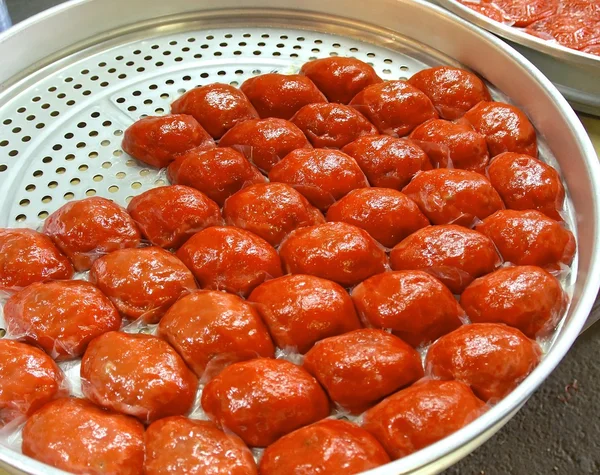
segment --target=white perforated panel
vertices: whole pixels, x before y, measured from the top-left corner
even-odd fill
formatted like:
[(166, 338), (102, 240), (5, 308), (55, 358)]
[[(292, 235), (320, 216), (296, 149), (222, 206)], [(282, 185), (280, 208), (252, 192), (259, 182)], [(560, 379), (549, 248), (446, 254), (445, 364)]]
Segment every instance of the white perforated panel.
[(149, 168), (124, 154), (120, 147), (123, 130), (140, 117), (168, 113), (171, 102), (191, 88), (214, 82), (224, 82), (237, 86), (249, 77), (268, 72), (296, 73), (307, 60), (331, 55), (354, 56), (369, 62), (384, 79), (406, 78), (429, 64), (388, 49), (337, 36), (300, 30), (249, 29), (219, 29), (175, 34), (124, 44), (93, 55), (55, 72), (10, 100), (0, 111), (0, 186), (10, 198), (0, 209), (0, 226), (39, 227), (44, 218), (68, 201), (98, 194), (124, 205), (135, 195), (151, 187), (165, 183), (166, 177), (158, 170)]

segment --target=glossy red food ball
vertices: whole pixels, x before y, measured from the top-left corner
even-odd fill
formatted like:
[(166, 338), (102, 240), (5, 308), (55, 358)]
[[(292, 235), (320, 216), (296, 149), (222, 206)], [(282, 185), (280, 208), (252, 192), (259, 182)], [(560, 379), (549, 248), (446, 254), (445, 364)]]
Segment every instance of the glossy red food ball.
[(295, 124), (287, 120), (275, 118), (267, 118), (265, 119), (250, 119), (236, 125), (223, 136), (219, 142), (219, 147), (231, 147), (245, 155), (247, 159), (261, 170), (268, 173), (272, 168), (276, 164), (288, 154), (294, 150), (301, 148), (313, 148), (304, 134)]
[(395, 80), (372, 85), (365, 88), (352, 99), (350, 105), (358, 110), (378, 128), (381, 133), (400, 137), (408, 135), (411, 131), (426, 120), (438, 118), (438, 114), (429, 98), (421, 91), (405, 81)]
[(342, 420), (325, 419), (314, 424), (297, 430), (283, 437), (268, 447), (264, 452), (260, 462), (260, 475), (275, 475), (286, 474), (290, 475), (319, 474), (353, 475), (379, 466), (389, 462), (389, 457), (383, 448), (371, 434), (349, 422)]
[(174, 347), (197, 376), (201, 378), (208, 369), (209, 377), (219, 371), (228, 364), (257, 357), (274, 357), (274, 348), (269, 334), (257, 310), (238, 296), (218, 291), (197, 291), (180, 299), (166, 313), (159, 326), (159, 334)]
[(18, 418), (23, 418), (32, 414), (51, 400), (67, 394), (67, 389), (64, 383), (64, 375), (57, 365), (47, 354), (35, 347), (9, 339), (0, 339), (0, 428)]
[(534, 265), (546, 268), (550, 270), (557, 270), (563, 265), (570, 265), (573, 259), (576, 247), (576, 243), (573, 234), (558, 222), (549, 218), (538, 211), (529, 210), (527, 211), (503, 210), (495, 213), (476, 226), (477, 230), (486, 235), (492, 240), (505, 261), (518, 265)]
[(144, 427), (140, 422), (132, 418), (104, 410), (83, 399), (71, 398), (62, 398), (46, 405), (28, 420), (23, 430), (22, 450), (24, 454), (51, 466), (76, 474), (102, 475), (107, 474), (142, 475), (144, 462)]
[(299, 227), (314, 225), (324, 223), (325, 219), (320, 211), (311, 205), (303, 195), (287, 184), (273, 182), (253, 185), (244, 188), (227, 199), (223, 208), (223, 214), (227, 224), (248, 230), (263, 238), (273, 246), (278, 246), (289, 233)]
[(392, 249), (390, 256), (391, 267), (395, 270), (423, 270), (434, 276), (447, 286), (455, 294), (459, 294), (476, 278), (491, 272), (502, 262), (492, 241), (482, 233), (455, 225), (439, 225), (424, 228), (412, 234)]
[(345, 287), (353, 286), (371, 276), (386, 270), (388, 263), (386, 254), (382, 247), (365, 231), (355, 226), (340, 222), (336, 222), (297, 229), (283, 242), (279, 250), (284, 267), (287, 273), (313, 275), (334, 281)]
[(237, 124), (246, 120), (258, 118), (257, 112), (242, 91), (228, 84), (215, 83), (194, 88), (188, 91), (171, 104), (171, 111), (175, 114), (187, 114), (193, 116), (200, 124), (213, 138), (217, 139)]
[(484, 176), (478, 173), (466, 170), (442, 168), (421, 172), (402, 190), (404, 194), (415, 202), (426, 217), (434, 224), (456, 224), (470, 227), (477, 220), (483, 219), (499, 210), (504, 209), (504, 205), (498, 193)]
[(485, 404), (474, 395), (467, 385), (454, 381), (445, 381), (425, 380), (390, 396), (364, 414), (363, 427), (377, 438), (393, 459), (401, 458), (428, 446), (446, 437), (460, 429), (481, 415), (485, 410)]
[(109, 299), (96, 287), (89, 282), (73, 280), (75, 281), (56, 281), (44, 283), (36, 283), (15, 294), (9, 299), (4, 308), (4, 313), (8, 331), (12, 336), (21, 338), (40, 347), (55, 359), (60, 360), (81, 356), (85, 350), (90, 341), (106, 332), (119, 330), (121, 323), (121, 317)]
[(527, 155), (507, 152), (495, 157), (488, 170), (488, 175), (491, 183), (498, 192), (508, 208), (520, 210), (535, 209), (554, 219), (561, 220), (560, 212), (562, 209), (565, 196), (565, 191), (559, 175), (555, 169), (543, 162)]
[(72, 265), (47, 236), (30, 229), (10, 229), (0, 228), (0, 291), (17, 291), (33, 283), (57, 279), (69, 279), (73, 273)]
[(423, 369), (420, 355), (417, 351), (397, 337), (378, 329), (360, 329), (345, 334), (328, 338), (317, 343), (305, 356), (303, 365), (306, 370), (315, 376), (327, 391), (332, 401), (354, 414), (359, 414), (386, 396), (415, 382), (423, 376)]
[(535, 129), (523, 111), (514, 106), (498, 102), (480, 102), (464, 115), (464, 119), (471, 124), (476, 131), (486, 137), (489, 152), (492, 157), (504, 152), (510, 152), (521, 153), (537, 157), (537, 141)]
[(203, 193), (190, 187), (179, 185), (173, 185), (154, 188), (134, 197), (129, 204), (128, 211), (137, 224), (143, 236), (153, 244), (165, 248), (178, 248), (194, 234), (207, 227), (224, 224), (218, 205)]
[(189, 186), (202, 192), (221, 207), (227, 198), (245, 186), (251, 184), (264, 182), (265, 178), (242, 154), (231, 148), (218, 148), (207, 151), (193, 150), (180, 156), (169, 168), (169, 177), (172, 183)]
[(292, 186), (306, 197), (313, 205), (322, 210), (326, 210), (329, 206), (352, 190), (369, 186), (367, 179), (354, 159), (338, 150), (322, 149), (307, 150), (303, 149), (298, 149), (287, 155), (284, 159), (271, 169), (269, 176), (270, 182), (282, 182)]
[(454, 120), (460, 118), (470, 109), (481, 101), (490, 101), (491, 97), (488, 89), (484, 82), (475, 74), (469, 71), (459, 68), (448, 66), (440, 66), (422, 70), (414, 74), (407, 82), (427, 95), (439, 113), (441, 119)]
[(495, 5), (502, 11), (507, 22), (516, 27), (524, 27), (538, 20), (549, 17), (556, 12), (558, 4), (557, 0), (494, 0)]
[(332, 336), (342, 334), (360, 328), (360, 323), (351, 299), (343, 287), (331, 281), (308, 275), (297, 274), (285, 276), (263, 283), (252, 292), (248, 299), (261, 314), (277, 346), (283, 349), (293, 349), (301, 354), (305, 353), (319, 340)]
[(205, 387), (202, 396), (202, 406), (205, 411), (218, 425), (235, 433), (251, 446), (265, 447), (289, 432), (329, 416), (329, 402), (325, 393), (316, 380), (302, 368), (284, 360), (278, 360), (261, 358), (244, 362), (236, 363), (226, 368)]
[(538, 344), (528, 338), (519, 330), (502, 324), (488, 323), (473, 323), (459, 328), (437, 340), (428, 350), (426, 360), (426, 370), (428, 375), (437, 379), (449, 380), (453, 379), (468, 384), (476, 395), (484, 401), (496, 401), (506, 396), (536, 367), (540, 360), (542, 352)]
[(415, 174), (422, 170), (428, 170), (432, 168), (429, 158), (425, 152), (411, 140), (383, 135), (376, 136), (364, 136), (345, 146), (342, 151), (354, 158), (368, 179), (371, 185), (375, 187), (391, 188), (399, 190), (409, 183)]
[(156, 421), (149, 426), (145, 434), (146, 458), (144, 468), (145, 475), (169, 475), (175, 473), (218, 475), (257, 475), (257, 468), (252, 453), (238, 437), (232, 434), (226, 434), (209, 421), (193, 420), (180, 416), (173, 416)]
[(132, 319), (142, 318), (148, 323), (157, 323), (168, 308), (181, 296), (197, 288), (194, 277), (188, 268), (174, 255), (158, 247), (147, 247), (136, 249), (125, 249), (113, 252), (95, 261), (90, 272), (90, 280), (97, 285), (100, 290), (106, 294), (125, 317)]
[(385, 246), (391, 248), (412, 233), (430, 224), (428, 220), (421, 212), (416, 203), (399, 191), (385, 188), (363, 188), (352, 191), (335, 204), (330, 207), (327, 213), (327, 221), (333, 222), (339, 221), (354, 225), (365, 230), (375, 239)]
[(366, 87), (370, 85), (382, 82), (373, 68), (368, 64), (355, 58), (347, 57), (329, 57), (312, 60), (306, 63), (301, 67), (301, 73), (305, 75), (312, 80), (315, 85), (322, 91), (329, 101), (343, 104), (347, 104), (351, 101), (353, 97)]
[(119, 332), (108, 332), (92, 341), (85, 352), (81, 364), (82, 393), (93, 402), (101, 406), (134, 416), (145, 422), (150, 422), (167, 416), (183, 414), (191, 409), (197, 387), (197, 379), (181, 358), (169, 344), (154, 336), (143, 334), (131, 334)]
[(122, 207), (107, 199), (99, 197), (91, 197), (65, 204), (47, 218), (44, 224), (44, 233), (50, 236), (61, 251), (70, 258), (76, 270), (81, 271), (88, 270), (96, 259), (103, 255), (119, 249), (137, 247), (140, 241), (140, 233), (134, 221)]
[(426, 272), (415, 270), (382, 273), (374, 276), (361, 283), (352, 290), (352, 298), (361, 319), (370, 326), (383, 329), (391, 329), (393, 334), (415, 347), (426, 344), (459, 327), (464, 316), (464, 312), (448, 288)]
[(273, 73), (267, 73), (247, 79), (240, 87), (252, 103), (261, 118), (275, 117), (289, 120), (299, 109), (308, 104), (314, 103), (327, 102), (325, 97), (308, 77), (301, 75), (288, 75)]
[(562, 289), (559, 281), (553, 276), (541, 268), (533, 266), (514, 266), (500, 269), (476, 280), (462, 293), (460, 303), (473, 323), (503, 323), (519, 329), (528, 337), (546, 336), (553, 329), (565, 312), (568, 301), (568, 297)]
[(196, 234), (191, 238), (177, 251), (177, 256), (194, 274), (201, 288), (216, 290), (222, 290), (246, 296), (258, 285), (271, 278), (282, 276), (281, 262), (276, 250), (266, 241), (258, 236), (245, 230), (233, 227), (210, 227)]
[(315, 148), (340, 148), (364, 135), (373, 135), (378, 134), (377, 128), (372, 124), (360, 113), (354, 108), (345, 105), (333, 103), (314, 103), (302, 107), (290, 120), (301, 129)]
[(214, 140), (191, 115), (178, 114), (155, 117), (146, 117), (135, 122), (125, 131), (122, 143), (123, 150), (133, 157), (153, 167), (162, 168), (167, 166), (180, 154), (197, 147), (203, 150), (207, 150), (215, 147)]
[(464, 122), (458, 123), (438, 119), (428, 121), (418, 127), (411, 133), (410, 138), (416, 142), (428, 155), (431, 161), (436, 165), (442, 168), (455, 168), (469, 170), (483, 174), (489, 161), (489, 155), (485, 137), (474, 130), (470, 124)]
[(562, 14), (569, 14), (573, 16), (581, 16), (590, 18), (600, 22), (600, 2), (597, 0), (563, 0), (559, 2), (557, 13)]

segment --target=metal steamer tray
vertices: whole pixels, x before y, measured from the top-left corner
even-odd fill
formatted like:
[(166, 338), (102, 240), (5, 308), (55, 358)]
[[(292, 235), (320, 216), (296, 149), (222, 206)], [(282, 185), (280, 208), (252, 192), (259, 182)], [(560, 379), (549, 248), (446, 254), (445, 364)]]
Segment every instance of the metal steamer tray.
[(544, 73), (556, 86), (576, 110), (600, 116), (600, 56), (585, 53), (564, 47), (553, 41), (547, 41), (528, 34), (521, 29), (497, 22), (485, 16), (474, 11), (455, 0), (431, 0), (474, 24), (491, 32), (507, 40), (509, 44), (519, 51)]
[[(333, 55), (352, 55), (371, 63), (384, 79), (403, 78), (431, 65), (454, 64), (471, 68), (493, 84), (496, 97), (510, 100), (527, 112), (538, 131), (543, 158), (559, 168), (569, 191), (568, 222), (578, 238), (578, 256), (566, 283), (573, 300), (540, 365), (516, 390), (477, 420), (451, 436), (419, 452), (369, 472), (373, 475), (438, 473), (479, 446), (508, 421), (561, 360), (585, 324), (600, 283), (599, 245), (600, 239), (600, 170), (595, 152), (581, 124), (563, 97), (537, 69), (502, 41), (438, 7), (417, 0), (374, 0), (368, 3), (339, 0), (305, 0), (301, 5), (291, 0), (167, 0), (75, 0), (30, 19), (0, 36), (0, 84), (0, 227), (39, 227), (45, 217), (68, 201), (94, 195), (109, 197), (124, 206), (133, 195), (166, 182), (163, 173), (143, 166), (123, 153), (120, 147), (123, 130), (140, 116), (166, 113), (175, 97), (197, 85), (220, 81), (236, 85), (253, 75), (273, 71), (293, 73), (308, 59)], [(0, 445), (0, 463), (13, 473), (64, 474)]]

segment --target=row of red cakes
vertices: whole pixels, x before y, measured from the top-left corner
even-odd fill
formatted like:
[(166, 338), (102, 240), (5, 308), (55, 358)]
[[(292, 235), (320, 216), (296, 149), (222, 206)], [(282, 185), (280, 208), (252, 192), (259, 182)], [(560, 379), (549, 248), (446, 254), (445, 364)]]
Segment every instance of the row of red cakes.
[[(134, 198), (126, 210), (100, 197), (68, 203), (47, 218), (43, 231), (0, 229), (0, 288), (12, 295), (3, 309), (10, 339), (0, 340), (0, 399), (0, 423), (9, 425), (27, 415), (22, 452), (46, 463), (77, 473), (184, 473), (211, 465), (219, 473), (294, 473), (302, 468), (315, 473), (358, 473), (419, 450), (462, 427), (515, 388), (538, 363), (542, 353), (534, 338), (550, 335), (569, 301), (555, 275), (574, 258), (575, 240), (560, 221), (565, 192), (556, 171), (538, 159), (535, 132), (524, 113), (511, 105), (493, 102), (485, 85), (473, 74), (448, 66), (422, 71), (408, 81), (382, 82), (367, 64), (348, 58), (330, 58), (305, 64), (302, 75), (265, 75), (248, 80), (239, 90), (223, 84), (194, 88), (173, 104), (174, 115), (140, 120), (126, 131), (123, 149), (143, 162), (168, 169), (174, 185), (152, 189)], [(82, 399), (66, 399), (65, 377), (54, 362), (81, 357)], [(156, 336), (119, 332), (125, 322), (137, 320), (156, 325)], [(213, 422), (188, 419), (199, 386), (203, 388), (200, 405)], [(292, 362), (275, 358), (277, 348), (303, 355)], [(327, 419), (333, 410), (361, 418), (353, 422)], [(257, 469), (248, 447), (267, 447)], [(74, 271), (90, 270), (90, 282), (70, 280)], [(426, 351), (424, 366), (417, 350)]]
[(557, 43), (568, 48), (595, 55), (600, 55), (600, 1), (595, 0), (459, 0), (459, 2), (477, 12), (495, 21), (519, 28), (525, 32), (536, 37)]

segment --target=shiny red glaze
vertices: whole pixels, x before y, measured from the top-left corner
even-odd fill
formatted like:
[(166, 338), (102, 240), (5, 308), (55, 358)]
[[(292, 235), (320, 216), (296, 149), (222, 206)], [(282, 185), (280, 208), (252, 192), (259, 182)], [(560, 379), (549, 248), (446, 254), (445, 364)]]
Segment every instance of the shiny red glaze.
[(422, 170), (428, 170), (432, 168), (429, 158), (425, 152), (411, 140), (383, 135), (364, 136), (345, 146), (342, 151), (354, 158), (368, 179), (371, 185), (375, 187), (391, 188), (400, 190), (409, 183), (416, 173)]
[(529, 25), (525, 31), (528, 33), (546, 40), (553, 40), (566, 47), (578, 50), (590, 46), (600, 44), (600, 29), (598, 20), (584, 15), (578, 16), (568, 13), (549, 16)]
[(62, 255), (55, 245), (47, 236), (30, 229), (12, 229), (0, 228), (0, 291), (17, 291), (33, 283), (57, 279), (69, 279), (73, 273), (72, 265), (66, 257)]
[(274, 442), (282, 436), (299, 428), (329, 416), (329, 402), (325, 393), (316, 380), (302, 368), (284, 360), (260, 358), (244, 362), (236, 363), (226, 368), (204, 388), (201, 401), (203, 409), (218, 425), (235, 433), (251, 446), (264, 447)]
[(64, 377), (62, 372), (56, 364), (49, 356), (39, 349), (17, 341), (6, 339), (0, 339), (0, 393), (0, 429), (6, 424), (18, 418), (29, 416), (54, 398), (67, 395), (68, 391), (64, 385)]
[(257, 468), (252, 453), (238, 437), (232, 434), (226, 434), (209, 421), (193, 420), (180, 416), (173, 416), (156, 421), (149, 426), (145, 434), (146, 459), (144, 475), (198, 474), (215, 475), (257, 475)]
[(519, 329), (527, 336), (531, 338), (549, 335), (565, 312), (568, 301), (568, 297), (562, 289), (559, 281), (553, 276), (541, 268), (533, 266), (517, 266), (503, 268), (476, 280), (462, 293), (460, 303), (473, 323), (503, 323)]
[(315, 85), (320, 89), (329, 101), (344, 104), (348, 104), (354, 96), (366, 87), (370, 85), (383, 82), (369, 64), (355, 58), (347, 57), (328, 57), (313, 60), (304, 64), (301, 69), (301, 74), (305, 75), (312, 80)]
[(499, 9), (496, 5), (487, 3), (475, 3), (469, 0), (458, 0), (461, 4), (495, 21), (502, 23), (506, 21), (503, 11)]
[(311, 205), (303, 195), (287, 184), (273, 182), (253, 185), (244, 188), (227, 199), (223, 208), (223, 214), (227, 224), (248, 230), (261, 237), (274, 246), (278, 246), (289, 233), (299, 227), (314, 225), (324, 223), (325, 219), (320, 211)]
[(96, 287), (89, 282), (73, 280), (75, 281), (56, 281), (44, 283), (35, 283), (15, 294), (8, 300), (4, 308), (4, 312), (7, 328), (11, 336), (24, 339), (28, 342), (39, 346), (57, 361), (82, 356), (90, 341), (106, 332), (119, 330), (121, 323), (121, 317), (109, 299)]
[(350, 105), (359, 111), (377, 127), (381, 133), (402, 137), (407, 135), (416, 127), (427, 120), (438, 118), (438, 114), (429, 98), (421, 91), (405, 81), (393, 80), (372, 85), (365, 88), (352, 99)]
[(177, 251), (177, 256), (194, 274), (201, 288), (216, 290), (222, 290), (246, 296), (257, 286), (266, 280), (278, 277), (282, 275), (281, 263), (277, 252), (268, 242), (256, 235), (245, 230), (233, 227), (210, 227), (196, 234), (191, 238)]
[(294, 150), (301, 148), (313, 148), (302, 131), (293, 123), (284, 119), (272, 118), (252, 119), (237, 124), (224, 135), (219, 142), (219, 147), (231, 147), (245, 155), (247, 159), (261, 170), (268, 173), (281, 159)]
[(334, 281), (345, 287), (353, 286), (371, 276), (386, 270), (388, 261), (385, 251), (367, 232), (355, 226), (345, 223), (337, 222), (301, 228), (290, 234), (280, 247), (279, 251), (286, 272), (292, 274), (306, 274), (313, 275)]
[(492, 240), (505, 261), (518, 265), (534, 265), (546, 268), (550, 270), (558, 270), (561, 265), (570, 265), (573, 259), (576, 247), (576, 243), (573, 234), (558, 222), (549, 218), (538, 211), (530, 210), (523, 211), (511, 210), (503, 210), (495, 213), (476, 226), (476, 230), (486, 235)]
[(127, 210), (138, 226), (143, 236), (153, 244), (165, 248), (178, 248), (194, 234), (207, 227), (224, 224), (218, 205), (203, 193), (190, 187), (179, 185), (172, 185), (154, 188), (134, 197), (129, 204)]
[(265, 182), (263, 175), (242, 154), (231, 148), (218, 148), (207, 151), (192, 150), (180, 156), (169, 168), (168, 172), (170, 181), (175, 184), (184, 185), (197, 189), (221, 206), (227, 198), (247, 185)]
[(412, 234), (392, 249), (390, 256), (391, 267), (395, 270), (423, 270), (437, 278), (455, 294), (459, 294), (476, 278), (491, 272), (502, 262), (492, 241), (482, 233), (455, 225), (439, 225), (424, 228)]
[(562, 209), (565, 196), (565, 191), (559, 175), (555, 169), (543, 162), (527, 155), (506, 152), (495, 157), (488, 170), (488, 175), (491, 183), (498, 192), (508, 208), (520, 210), (535, 209), (556, 220), (562, 220), (560, 213)]
[(600, 22), (600, 1), (596, 0), (561, 0), (558, 7), (557, 14), (569, 14), (572, 16), (581, 16), (593, 19)]
[(549, 17), (557, 11), (558, 3), (556, 0), (493, 0), (493, 3), (502, 11), (507, 22), (516, 27), (525, 27), (536, 21)]
[(155, 117), (146, 117), (135, 122), (125, 131), (122, 143), (123, 150), (133, 157), (153, 167), (162, 168), (167, 166), (180, 154), (197, 147), (203, 150), (207, 150), (215, 147), (214, 141), (211, 137), (193, 117), (189, 115), (178, 114)]
[(269, 334), (257, 310), (238, 296), (218, 291), (198, 291), (181, 298), (166, 313), (159, 325), (159, 335), (171, 344), (197, 376), (202, 377), (207, 370), (209, 378), (230, 363), (260, 357), (274, 357), (274, 347)]
[(246, 120), (258, 118), (257, 112), (242, 91), (228, 84), (215, 83), (194, 88), (184, 94), (171, 104), (171, 111), (175, 114), (187, 114), (194, 117), (200, 124), (213, 138), (217, 139), (237, 124)]
[(411, 133), (410, 138), (416, 142), (428, 155), (432, 163), (442, 168), (453, 168), (469, 170), (483, 174), (489, 161), (489, 155), (486, 140), (484, 136), (476, 132), (470, 124), (464, 122), (458, 123), (438, 119), (428, 121), (418, 127)]
[(360, 113), (354, 108), (345, 105), (333, 103), (316, 103), (303, 106), (290, 120), (301, 129), (314, 147), (323, 148), (340, 148), (364, 135), (373, 135), (378, 133), (377, 128), (372, 124)]
[(125, 249), (113, 252), (95, 261), (90, 272), (90, 280), (97, 285), (100, 290), (109, 297), (116, 307), (126, 318), (133, 319), (141, 318), (148, 323), (157, 323), (168, 308), (181, 296), (197, 288), (194, 277), (188, 268), (174, 255), (158, 247), (148, 247), (136, 249)]
[(436, 379), (460, 381), (469, 385), (475, 394), (484, 401), (495, 402), (509, 394), (538, 364), (541, 358), (542, 350), (536, 342), (526, 337), (520, 330), (502, 324), (490, 323), (473, 323), (459, 328), (437, 340), (428, 350), (426, 360), (426, 370), (428, 375)]
[(583, 48), (579, 51), (590, 54), (600, 56), (600, 44), (596, 44), (598, 45), (591, 45)]
[(269, 176), (270, 182), (282, 182), (292, 186), (306, 197), (313, 205), (322, 210), (326, 210), (329, 206), (352, 190), (369, 186), (367, 179), (354, 159), (338, 150), (324, 149), (317, 149), (311, 150), (299, 149), (292, 152), (270, 170)]
[(430, 224), (428, 220), (421, 212), (416, 203), (399, 191), (385, 188), (363, 188), (352, 191), (329, 208), (326, 216), (328, 222), (335, 222), (339, 221), (354, 225), (366, 231), (375, 239), (385, 246), (391, 248), (412, 233)]
[(475, 221), (483, 219), (499, 210), (504, 209), (504, 205), (498, 193), (484, 176), (473, 171), (454, 169), (435, 169), (420, 173), (402, 190), (404, 194), (415, 202), (426, 217), (434, 224), (456, 224), (471, 227)]
[(351, 296), (360, 317), (368, 326), (390, 330), (404, 341), (415, 347), (425, 345), (460, 326), (464, 312), (448, 288), (426, 272), (409, 270), (383, 273), (373, 276), (361, 283), (352, 290)]
[(383, 448), (371, 434), (349, 422), (342, 420), (325, 419), (309, 426), (297, 430), (283, 437), (265, 449), (259, 467), (261, 475), (296, 475), (319, 474), (354, 475), (390, 462), (389, 457)]
[(442, 119), (453, 120), (460, 118), (470, 109), (481, 101), (490, 101), (491, 97), (488, 89), (484, 82), (475, 74), (466, 70), (449, 66), (439, 66), (422, 70), (414, 74), (407, 82), (423, 92), (432, 102)]
[(263, 283), (252, 292), (248, 299), (261, 314), (277, 346), (283, 349), (292, 349), (302, 354), (306, 353), (319, 340), (332, 336), (342, 334), (360, 328), (360, 324), (353, 303), (345, 289), (334, 282), (314, 276), (296, 274), (285, 276)]
[(498, 102), (481, 102), (464, 114), (464, 119), (471, 124), (476, 131), (486, 137), (489, 152), (492, 157), (504, 152), (510, 152), (521, 153), (537, 157), (537, 141), (535, 129), (525, 114), (515, 106)]
[(308, 104), (314, 103), (327, 102), (325, 97), (308, 77), (301, 75), (288, 75), (273, 73), (267, 73), (247, 79), (240, 87), (253, 105), (261, 118), (275, 117), (289, 120), (299, 109)]
[(360, 414), (386, 396), (417, 381), (424, 374), (420, 355), (416, 350), (397, 337), (378, 329), (360, 329), (341, 335), (328, 338), (317, 343), (305, 356), (303, 366), (310, 373), (314, 375), (327, 391), (332, 401), (353, 414)]
[(455, 381), (429, 381), (425, 380), (392, 395), (365, 413), (362, 426), (377, 438), (393, 459), (401, 458), (428, 446), (446, 437), (460, 429), (481, 415), (485, 410), (485, 406), (466, 385)]
[(104, 410), (83, 399), (71, 398), (62, 398), (45, 406), (28, 420), (23, 430), (22, 450), (24, 454), (46, 464), (75, 474), (98, 475), (142, 475), (144, 462), (144, 427), (140, 422), (132, 418)]
[(44, 223), (44, 233), (50, 236), (61, 251), (68, 256), (77, 271), (84, 271), (89, 269), (95, 260), (103, 255), (119, 249), (137, 247), (140, 241), (140, 233), (134, 221), (127, 213), (125, 209), (110, 200), (99, 197), (92, 197), (67, 203), (49, 216)]
[(81, 384), (83, 393), (88, 399), (101, 406), (134, 416), (146, 423), (168, 416), (187, 413), (192, 407), (197, 387), (197, 379), (181, 358), (169, 344), (154, 336), (143, 334), (131, 334), (119, 332), (108, 332), (92, 341), (89, 345), (82, 359), (81, 366)]

